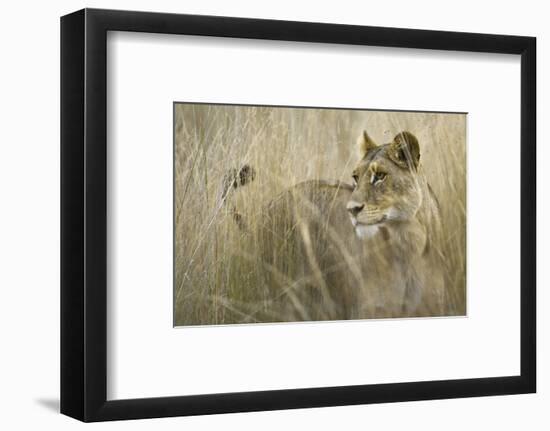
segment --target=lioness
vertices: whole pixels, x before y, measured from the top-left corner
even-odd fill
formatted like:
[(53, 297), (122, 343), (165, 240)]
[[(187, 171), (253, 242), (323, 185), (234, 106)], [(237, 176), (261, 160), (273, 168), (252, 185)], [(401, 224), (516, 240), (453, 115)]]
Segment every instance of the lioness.
[[(255, 230), (247, 232), (246, 237), (261, 247), (261, 260), (265, 276), (264, 307), (277, 311), (283, 320), (308, 320), (437, 315), (443, 314), (444, 283), (439, 242), (441, 225), (438, 203), (423, 173), (418, 140), (409, 132), (401, 132), (388, 144), (376, 145), (365, 130), (359, 139), (360, 161), (352, 173), (353, 185), (337, 181), (310, 180), (297, 184), (279, 195), (260, 209)], [(253, 180), (256, 173), (251, 167), (246, 166), (225, 180), (223, 200), (228, 198), (230, 189), (239, 187)], [(232, 213), (239, 227), (246, 231), (246, 220), (234, 207)]]
[(403, 315), (425, 314), (434, 315), (443, 313), (444, 282), (441, 247), (441, 221), (439, 204), (424, 174), (420, 161), (420, 150), (418, 140), (412, 133), (405, 131), (396, 135), (391, 143), (378, 146), (365, 131), (359, 141), (361, 160), (352, 175), (354, 188), (346, 207), (358, 237), (368, 242), (369, 253), (363, 264), (367, 273), (367, 283), (391, 292), (389, 303), (379, 304), (396, 312), (401, 305)]

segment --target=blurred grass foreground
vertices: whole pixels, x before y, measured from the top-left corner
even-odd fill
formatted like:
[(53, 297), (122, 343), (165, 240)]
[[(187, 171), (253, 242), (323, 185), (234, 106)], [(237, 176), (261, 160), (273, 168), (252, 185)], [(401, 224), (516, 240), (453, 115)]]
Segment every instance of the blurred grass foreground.
[[(238, 106), (178, 103), (174, 105), (175, 112), (174, 217), (175, 228), (174, 321), (175, 326), (269, 322), (357, 319), (380, 317), (407, 317), (407, 314), (380, 313), (380, 298), (375, 307), (371, 303), (377, 292), (362, 292), (364, 274), (360, 255), (355, 252), (355, 240), (344, 239), (319, 227), (314, 236), (292, 223), (288, 211), (303, 214), (311, 210), (306, 201), (284, 193), (291, 187), (308, 179), (351, 184), (351, 174), (359, 159), (355, 142), (365, 128), (377, 143), (388, 143), (399, 131), (408, 130), (419, 139), (423, 170), (440, 204), (443, 231), (441, 245), (446, 282), (443, 308), (437, 310), (421, 309), (413, 316), (450, 316), (466, 314), (466, 114), (457, 114)], [(315, 222), (319, 225), (342, 222), (330, 215), (346, 211), (336, 196)], [(288, 212), (271, 210), (282, 199)], [(384, 285), (375, 287), (383, 291)]]

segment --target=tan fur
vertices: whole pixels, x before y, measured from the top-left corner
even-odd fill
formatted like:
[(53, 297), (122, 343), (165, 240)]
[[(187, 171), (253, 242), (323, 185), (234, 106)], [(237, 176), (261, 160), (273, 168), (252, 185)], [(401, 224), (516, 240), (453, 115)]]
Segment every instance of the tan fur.
[(366, 151), (364, 144), (360, 143), (361, 159), (353, 174), (355, 181), (354, 190), (347, 205), (351, 221), (358, 235), (366, 241), (369, 252), (364, 263), (367, 267), (368, 283), (383, 287), (393, 299), (391, 304), (382, 304), (387, 309), (392, 309), (396, 314), (402, 306), (404, 316), (417, 314), (438, 315), (443, 312), (444, 298), (444, 280), (440, 239), (441, 233), (441, 221), (438, 203), (426, 180), (420, 160), (420, 149), (416, 137), (409, 132), (402, 132), (395, 136), (391, 143), (377, 146), (370, 142)]
[(351, 185), (337, 181), (307, 181), (290, 188), (262, 207), (260, 228), (247, 234), (247, 239), (261, 245), (267, 306), (277, 308), (297, 320), (342, 319), (439, 315), (443, 313), (444, 289), (439, 238), (441, 226), (438, 205), (423, 173), (418, 142), (410, 132), (402, 132), (389, 144), (377, 146), (365, 131), (358, 140), (361, 158), (353, 173), (355, 184)]

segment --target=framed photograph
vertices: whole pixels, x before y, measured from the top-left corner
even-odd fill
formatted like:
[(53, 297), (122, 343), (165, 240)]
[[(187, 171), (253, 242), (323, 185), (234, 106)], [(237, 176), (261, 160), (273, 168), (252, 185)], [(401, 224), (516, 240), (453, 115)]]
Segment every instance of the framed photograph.
[(527, 393), (536, 391), (536, 39), (526, 37), (220, 17), (86, 9), (61, 18), (61, 412), (83, 422)]

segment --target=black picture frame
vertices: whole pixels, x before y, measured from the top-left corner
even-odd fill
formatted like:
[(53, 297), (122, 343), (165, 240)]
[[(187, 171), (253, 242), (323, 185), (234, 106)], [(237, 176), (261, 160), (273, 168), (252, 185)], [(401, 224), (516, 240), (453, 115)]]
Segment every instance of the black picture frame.
[[(536, 392), (536, 38), (528, 37), (403, 29), (237, 18), (87, 9), (61, 17), (61, 413), (85, 421), (98, 421), (285, 409), (527, 393)], [(107, 401), (107, 72), (107, 31), (122, 31), (324, 43), (509, 54), (521, 56), (521, 306), (521, 375), (484, 378), (297, 389), (117, 400)]]

